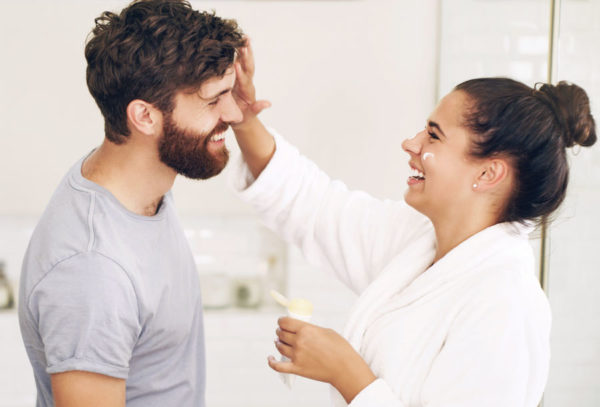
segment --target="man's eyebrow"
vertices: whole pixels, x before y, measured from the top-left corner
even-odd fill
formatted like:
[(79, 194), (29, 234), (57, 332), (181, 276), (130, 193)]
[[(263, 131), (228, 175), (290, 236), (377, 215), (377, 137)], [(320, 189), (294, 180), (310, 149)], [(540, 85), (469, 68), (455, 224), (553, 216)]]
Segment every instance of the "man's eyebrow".
[(429, 120), (428, 122), (428, 126), (434, 128), (435, 128), (446, 138), (447, 138), (446, 136), (439, 125), (439, 124), (433, 121)]
[(225, 89), (220, 92), (214, 96), (205, 98), (200, 95), (200, 93), (198, 93), (198, 95), (202, 100), (207, 101), (215, 99), (220, 96), (229, 92), (234, 88), (231, 87), (226, 89)]

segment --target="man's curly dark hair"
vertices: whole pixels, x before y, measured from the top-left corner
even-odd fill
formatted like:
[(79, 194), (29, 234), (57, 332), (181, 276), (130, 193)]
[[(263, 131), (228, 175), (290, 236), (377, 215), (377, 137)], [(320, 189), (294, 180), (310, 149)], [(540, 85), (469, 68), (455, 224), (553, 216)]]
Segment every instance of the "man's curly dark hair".
[(152, 104), (163, 112), (170, 113), (174, 108), (174, 96), (177, 91), (198, 89), (203, 82), (209, 78), (222, 76), (233, 63), (237, 50), (244, 45), (243, 33), (235, 21), (219, 18), (212, 13), (195, 11), (187, 0), (139, 0), (132, 3), (118, 14), (106, 11), (95, 19), (95, 26), (85, 48), (85, 56), (88, 64), (86, 74), (88, 88), (104, 116), (106, 138), (117, 144), (123, 144), (130, 133), (127, 124), (126, 109), (131, 100), (140, 99)]

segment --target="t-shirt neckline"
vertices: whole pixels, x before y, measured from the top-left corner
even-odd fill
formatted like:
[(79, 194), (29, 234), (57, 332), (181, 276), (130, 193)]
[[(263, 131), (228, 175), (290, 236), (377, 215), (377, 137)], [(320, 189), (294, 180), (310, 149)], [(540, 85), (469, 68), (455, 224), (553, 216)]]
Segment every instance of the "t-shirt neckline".
[(80, 159), (74, 166), (71, 171), (71, 179), (76, 184), (85, 189), (91, 190), (101, 195), (110, 201), (122, 212), (128, 216), (141, 221), (158, 221), (163, 219), (165, 215), (166, 209), (170, 199), (171, 191), (169, 191), (164, 195), (157, 212), (155, 215), (149, 216), (141, 215), (133, 212), (125, 207), (109, 190), (98, 184), (86, 178), (82, 174), (82, 166), (85, 161), (95, 150), (94, 148), (86, 155)]

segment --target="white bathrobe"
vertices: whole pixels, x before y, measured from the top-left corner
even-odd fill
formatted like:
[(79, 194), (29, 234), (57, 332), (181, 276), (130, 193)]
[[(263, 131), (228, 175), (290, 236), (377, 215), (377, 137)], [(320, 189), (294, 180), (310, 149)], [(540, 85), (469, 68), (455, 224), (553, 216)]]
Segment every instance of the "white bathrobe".
[[(349, 192), (342, 182), (332, 180), (275, 132), (276, 153), (256, 181), (240, 158), (234, 173), (234, 187), (242, 198), (254, 206), (266, 224), (289, 241), (299, 246), (309, 263), (333, 271), (340, 280), (360, 296), (342, 334), (369, 365), (378, 379), (357, 395), (350, 405), (354, 407), (378, 406), (395, 407), (535, 407), (541, 398), (548, 374), (550, 353), (549, 342), (551, 317), (548, 302), (535, 277), (533, 255), (528, 240), (528, 229), (516, 224), (497, 224), (469, 238), (431, 266), (435, 252), (435, 235), (430, 221), (403, 202), (377, 200), (362, 192)], [(334, 388), (331, 396), (336, 407), (348, 405)]]

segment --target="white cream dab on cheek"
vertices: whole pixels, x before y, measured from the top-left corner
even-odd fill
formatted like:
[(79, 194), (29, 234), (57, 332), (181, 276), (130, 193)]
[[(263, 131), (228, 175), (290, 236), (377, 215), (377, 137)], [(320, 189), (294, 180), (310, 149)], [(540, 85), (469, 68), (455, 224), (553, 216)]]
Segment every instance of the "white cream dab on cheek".
[(422, 156), (423, 161), (427, 160), (427, 159), (435, 157), (434, 156), (434, 154), (430, 152), (425, 152)]

